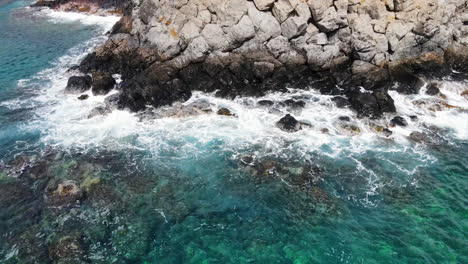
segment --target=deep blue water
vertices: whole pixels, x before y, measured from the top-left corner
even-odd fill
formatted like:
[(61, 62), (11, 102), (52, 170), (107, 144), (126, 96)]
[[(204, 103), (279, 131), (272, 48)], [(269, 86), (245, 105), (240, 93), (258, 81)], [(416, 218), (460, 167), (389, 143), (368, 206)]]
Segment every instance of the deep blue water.
[[(67, 78), (66, 69), (77, 62), (103, 36), (103, 26), (76, 20), (65, 20), (23, 8), (29, 2), (9, 1), (0, 4), (0, 263), (355, 263), (468, 263), (468, 144), (463, 130), (465, 119), (459, 119), (462, 129), (446, 127), (438, 131), (441, 140), (432, 145), (416, 144), (404, 140), (404, 131), (395, 130), (394, 140), (383, 140), (367, 132), (358, 137), (328, 136), (315, 131), (286, 135), (275, 131), (271, 124), (278, 114), (251, 107), (248, 99), (237, 101), (221, 100), (202, 94), (215, 106), (229, 106), (240, 116), (236, 119), (212, 116), (186, 119), (169, 119), (144, 122), (124, 111), (88, 120), (87, 113), (104, 98), (90, 98), (87, 103), (62, 93)], [(352, 113), (320, 104), (325, 98), (313, 92), (300, 93), (308, 105), (299, 115), (314, 120), (315, 126), (332, 126), (336, 115)], [(56, 207), (48, 197), (58, 184), (71, 180), (81, 189), (80, 203)], [(254, 156), (253, 166), (242, 164), (246, 156)], [(272, 99), (292, 96), (292, 94), (270, 95)], [(420, 128), (423, 124), (414, 123), (410, 129)], [(467, 117), (455, 112), (450, 117)], [(468, 86), (462, 81), (460, 90)], [(421, 116), (424, 122), (432, 120)]]

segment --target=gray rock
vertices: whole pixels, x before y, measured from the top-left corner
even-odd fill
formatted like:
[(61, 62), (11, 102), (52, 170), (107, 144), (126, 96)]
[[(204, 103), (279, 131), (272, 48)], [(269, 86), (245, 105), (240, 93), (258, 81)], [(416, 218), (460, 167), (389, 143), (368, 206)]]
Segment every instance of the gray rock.
[(313, 18), (316, 22), (322, 20), (329, 7), (331, 7), (333, 3), (333, 0), (315, 0), (313, 1), (309, 1), (307, 2), (310, 8)]
[(170, 59), (174, 57), (179, 54), (181, 50), (180, 39), (176, 31), (174, 30), (169, 30), (159, 23), (158, 26), (152, 27), (145, 36), (147, 40), (155, 46), (159, 53), (161, 57), (165, 60)]
[(308, 43), (320, 45), (326, 45), (328, 43), (328, 39), (326, 34), (324, 33), (319, 33), (311, 37), (308, 41)]
[(259, 10), (266, 10), (270, 9), (275, 1), (276, 0), (254, 0), (254, 2), (256, 6)]
[(232, 40), (237, 43), (241, 43), (245, 41), (254, 37), (255, 35), (255, 31), (254, 26), (248, 15), (246, 15), (242, 17), (242, 18), (239, 22), (239, 23), (233, 26), (232, 27), (229, 32), (230, 35)]
[(182, 29), (181, 32), (180, 36), (186, 40), (187, 41), (189, 41), (200, 35), (200, 27), (192, 20), (191, 20), (185, 24)]
[(221, 26), (231, 26), (238, 23), (242, 17), (246, 14), (249, 7), (248, 1), (244, 0), (226, 0), (222, 1), (218, 0), (207, 0), (202, 3), (206, 3), (206, 5), (211, 12), (216, 14), (217, 18), (217, 23)]
[(254, 6), (248, 9), (248, 14), (257, 32), (257, 36), (259, 39), (259, 41), (266, 41), (277, 36), (281, 35), (281, 28), (279, 22), (273, 16), (270, 12), (262, 12), (258, 11)]
[(283, 53), (288, 52), (286, 51), (290, 50), (290, 46), (289, 42), (287, 38), (283, 36), (279, 36), (271, 40), (267, 43), (267, 47), (270, 52), (277, 58), (278, 57)]
[(201, 33), (201, 35), (212, 49), (215, 50), (223, 50), (227, 48), (230, 44), (227, 36), (218, 24), (207, 24)]
[(278, 0), (273, 6), (272, 12), (276, 19), (281, 23), (282, 23), (288, 18), (290, 14), (294, 9), (288, 0)]
[(346, 16), (337, 12), (335, 8), (336, 7), (329, 7), (325, 12), (321, 20), (317, 21), (317, 26), (324, 32), (331, 32), (343, 27), (347, 26), (347, 23)]

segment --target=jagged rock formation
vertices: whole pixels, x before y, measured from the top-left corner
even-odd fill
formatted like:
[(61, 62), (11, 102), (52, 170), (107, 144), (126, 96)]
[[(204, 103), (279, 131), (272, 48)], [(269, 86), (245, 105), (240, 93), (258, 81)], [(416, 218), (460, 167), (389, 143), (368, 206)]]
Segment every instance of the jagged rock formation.
[[(192, 90), (217, 91), (219, 96), (259, 95), (268, 90), (281, 89), (288, 85), (316, 87), (325, 93), (352, 96), (361, 94), (354, 87), (360, 86), (373, 91), (366, 99), (374, 104), (370, 116), (379, 117), (382, 112), (395, 110), (393, 104), (386, 93), (387, 87), (381, 84), (392, 80), (402, 82), (400, 89), (412, 92), (417, 90), (418, 79), (413, 75), (421, 73), (446, 73), (449, 67), (463, 67), (468, 48), (468, 12), (466, 0), (252, 0), (133, 0), (124, 12), (124, 17), (115, 27), (107, 43), (88, 56), (79, 67), (83, 72), (104, 71), (123, 74), (121, 106), (136, 110), (143, 108), (142, 104), (149, 103), (156, 107), (189, 98)], [(338, 89), (326, 82), (340, 85), (346, 89)]]

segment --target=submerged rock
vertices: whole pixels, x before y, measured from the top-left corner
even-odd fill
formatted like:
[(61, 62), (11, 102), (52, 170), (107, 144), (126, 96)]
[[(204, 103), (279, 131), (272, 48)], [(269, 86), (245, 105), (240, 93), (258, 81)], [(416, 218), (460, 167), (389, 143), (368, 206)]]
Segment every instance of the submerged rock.
[(431, 143), (431, 139), (430, 138), (426, 133), (420, 132), (412, 132), (409, 136), (409, 138), (413, 141), (417, 143)]
[(49, 245), (49, 255), (52, 260), (56, 263), (65, 264), (70, 264), (75, 263), (77, 264), (86, 263), (85, 258), (85, 252), (81, 243), (79, 235), (65, 235)]
[(108, 114), (112, 112), (111, 108), (110, 108), (106, 106), (98, 106), (91, 110), (91, 111), (88, 116), (88, 119), (90, 119), (94, 117)]
[(115, 79), (113, 78), (111, 74), (104, 72), (93, 72), (92, 75), (92, 89), (93, 95), (104, 95), (108, 93), (109, 91), (113, 89), (113, 88), (116, 83)]
[(361, 133), (361, 129), (357, 126), (353, 124), (351, 124), (347, 122), (339, 122), (337, 125), (338, 130), (344, 135), (353, 136), (357, 135)]
[(75, 182), (70, 180), (67, 180), (60, 183), (54, 188), (55, 184), (53, 183), (49, 184), (47, 193), (46, 195), (47, 199), (47, 203), (51, 206), (58, 207), (71, 205), (76, 203), (80, 201), (82, 197), (82, 192), (78, 186)]
[(250, 155), (246, 155), (241, 157), (241, 162), (246, 165), (253, 165), (254, 160), (255, 160), (254, 156)]
[(65, 91), (67, 93), (81, 93), (85, 92), (91, 88), (92, 82), (92, 78), (89, 76), (73, 76), (69, 78)]

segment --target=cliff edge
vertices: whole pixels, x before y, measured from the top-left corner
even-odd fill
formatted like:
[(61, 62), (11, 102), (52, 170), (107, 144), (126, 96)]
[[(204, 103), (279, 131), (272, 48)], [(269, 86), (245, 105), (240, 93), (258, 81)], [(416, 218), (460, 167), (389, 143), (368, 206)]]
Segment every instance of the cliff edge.
[[(464, 0), (247, 0), (133, 0), (125, 6), (123, 19), (115, 26), (108, 41), (84, 59), (79, 68), (84, 73), (99, 71), (122, 74), (121, 93), (118, 106), (137, 111), (149, 104), (155, 107), (190, 98), (192, 90), (217, 91), (218, 96), (233, 97), (240, 95), (260, 95), (269, 90), (279, 90), (289, 87), (314, 87), (328, 94), (344, 95), (350, 100), (353, 107), (359, 112), (360, 106), (370, 103), (376, 104), (376, 110), (362, 115), (377, 117), (384, 112), (395, 110), (386, 91), (391, 88), (407, 93), (417, 92), (420, 74), (428, 75), (449, 74), (453, 68), (463, 72), (468, 51), (468, 2)], [(359, 102), (361, 86), (373, 96), (369, 102)]]

